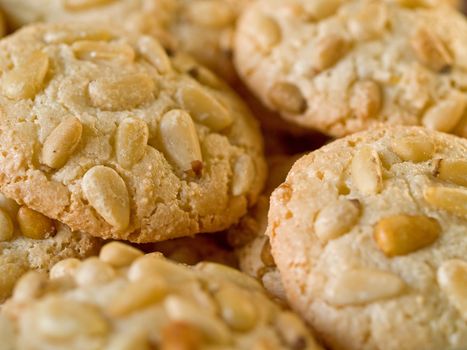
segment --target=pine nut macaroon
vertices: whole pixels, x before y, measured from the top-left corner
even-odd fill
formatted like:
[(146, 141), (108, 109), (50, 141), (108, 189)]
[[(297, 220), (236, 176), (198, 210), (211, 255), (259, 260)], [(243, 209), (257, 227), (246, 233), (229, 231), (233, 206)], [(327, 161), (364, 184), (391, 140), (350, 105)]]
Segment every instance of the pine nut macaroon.
[(268, 298), (261, 286), (253, 279), (236, 270), (219, 264), (204, 262), (192, 267), (172, 262), (155, 253), (146, 255), (134, 248), (115, 241), (103, 247), (99, 256), (80, 261), (63, 260), (55, 265), (48, 276), (37, 273), (31, 273), (23, 277), (16, 286), (13, 296), (2, 308), (2, 321), (15, 329), (8, 333), (3, 326), (0, 335), (1, 344), (12, 344), (13, 348), (26, 349), (79, 349), (98, 350), (105, 349), (138, 350), (155, 349), (296, 349), (321, 350), (304, 324), (293, 312), (283, 309)]
[(228, 241), (233, 248), (238, 259), (239, 267), (243, 272), (257, 279), (271, 295), (282, 301), (286, 301), (285, 293), (276, 264), (272, 255), (268, 236), (265, 235), (268, 222), (268, 213), (270, 196), (274, 189), (280, 185), (285, 179), (290, 169), (296, 161), (300, 158), (302, 154), (291, 156), (276, 156), (268, 158), (269, 171), (269, 176), (264, 190), (255, 206), (249, 210), (248, 214), (241, 219), (239, 223), (229, 228), (227, 235)]
[(465, 288), (467, 277), (467, 139), (416, 127), (389, 127), (358, 133), (338, 140), (302, 158), (295, 163), (285, 181), (272, 193), (267, 232), (272, 246), (272, 254), (279, 270), (289, 302), (314, 328), (327, 347), (332, 350), (398, 350), (403, 349), (446, 350), (463, 349), (467, 343), (467, 296)]
[[(184, 56), (170, 58), (158, 42), (151, 37), (120, 34), (108, 27), (58, 24), (40, 24), (22, 29), (0, 42), (0, 87), (0, 132), (2, 136), (0, 160), (0, 186), (5, 195), (71, 227), (99, 237), (129, 240), (135, 242), (151, 242), (225, 229), (238, 220), (256, 200), (265, 179), (265, 164), (262, 153), (262, 139), (256, 122), (242, 101), (213, 74)], [(185, 73), (187, 62), (191, 64), (189, 69), (196, 72), (196, 79)]]
[(36, 22), (68, 22), (72, 21), (90, 23), (106, 23), (114, 27), (136, 32), (140, 32), (158, 38), (166, 48), (173, 50), (183, 49), (194, 56), (203, 64), (209, 67), (225, 79), (232, 82), (237, 79), (232, 62), (232, 53), (233, 35), (236, 19), (243, 9), (251, 0), (62, 0), (55, 1), (43, 0), (0, 0), (0, 7), (5, 11), (8, 22), (13, 29)]
[(24, 206), (20, 206), (13, 201), (0, 194), (0, 304), (10, 296), (15, 284), (20, 277), (29, 271), (47, 272), (54, 264), (63, 259), (85, 258), (98, 252), (101, 245), (101, 241), (84, 233), (74, 232), (61, 223), (54, 221), (31, 209)]
[(421, 125), (434, 130), (467, 136), (467, 97), (466, 62), (467, 20), (462, 14), (448, 6), (433, 7), (415, 6), (394, 1), (364, 0), (341, 1), (337, 0), (260, 0), (250, 5), (243, 13), (237, 26), (235, 41), (235, 62), (240, 76), (261, 101), (271, 109), (280, 113), (282, 117), (305, 128), (315, 129), (334, 137), (340, 137), (384, 123), (396, 125)]

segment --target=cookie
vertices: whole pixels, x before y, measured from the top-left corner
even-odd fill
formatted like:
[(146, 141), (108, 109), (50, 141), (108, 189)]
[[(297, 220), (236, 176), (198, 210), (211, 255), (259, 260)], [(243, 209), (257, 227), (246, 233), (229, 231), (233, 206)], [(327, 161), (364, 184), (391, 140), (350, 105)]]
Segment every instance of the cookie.
[[(0, 131), (2, 138), (0, 161), (0, 186), (5, 195), (71, 227), (99, 237), (121, 239), (137, 242), (151, 242), (226, 229), (238, 220), (255, 201), (263, 185), (265, 173), (261, 136), (256, 122), (240, 99), (207, 69), (195, 65), (185, 56), (169, 58), (158, 42), (147, 36), (135, 37), (118, 33), (110, 28), (60, 24), (40, 24), (22, 29), (0, 42), (1, 87), (0, 92)], [(183, 73), (190, 61), (191, 75)]]
[(259, 280), (270, 294), (276, 298), (282, 301), (286, 300), (284, 289), (274, 259), (271, 254), (271, 248), (268, 237), (265, 234), (268, 222), (269, 199), (272, 191), (284, 181), (288, 172), (296, 160), (300, 158), (300, 154), (293, 156), (279, 156), (268, 158), (269, 172), (269, 176), (264, 193), (260, 197), (257, 204), (239, 222), (228, 230), (228, 240), (230, 244), (235, 250), (238, 260), (240, 269), (247, 274)]
[(30, 270), (47, 271), (57, 262), (66, 258), (84, 258), (98, 252), (101, 243), (100, 240), (83, 233), (73, 232), (65, 225), (53, 221), (26, 207), (20, 207), (13, 201), (0, 194), (0, 303), (10, 296), (14, 285), (21, 276)]
[(294, 313), (282, 309), (268, 298), (259, 284), (253, 279), (233, 269), (219, 264), (204, 262), (192, 267), (172, 262), (155, 253), (146, 255), (134, 248), (115, 242), (104, 246), (99, 256), (82, 261), (76, 260), (63, 260), (53, 267), (49, 277), (36, 273), (30, 273), (17, 284), (12, 298), (2, 309), (3, 322), (14, 326), (14, 330), (0, 332), (2, 344), (9, 343), (21, 349), (150, 349), (205, 349), (218, 348), (241, 349), (321, 349), (300, 319)]
[(237, 260), (235, 255), (226, 242), (226, 238), (224, 233), (217, 233), (215, 234), (200, 234), (193, 237), (186, 237), (150, 244), (146, 244), (140, 247), (144, 252), (160, 252), (167, 258), (174, 261), (190, 265), (194, 265), (202, 261), (214, 262), (236, 268), (238, 265)]
[(237, 17), (249, 0), (109, 0), (79, 1), (73, 0), (57, 1), (35, 0), (0, 0), (0, 5), (6, 13), (11, 27), (15, 28), (35, 22), (63, 22), (76, 21), (90, 23), (107, 23), (112, 26), (131, 31), (141, 32), (155, 37), (162, 41), (163, 45), (173, 50), (183, 49), (196, 57), (202, 64), (206, 65), (227, 80), (234, 81), (236, 76), (232, 62), (232, 41), (234, 28)]
[(235, 42), (235, 63), (241, 77), (254, 93), (270, 108), (281, 113), (282, 117), (305, 128), (315, 129), (334, 137), (339, 137), (385, 123), (397, 125), (422, 125), (430, 129), (467, 135), (464, 130), (456, 130), (466, 115), (467, 96), (466, 61), (467, 21), (463, 15), (448, 6), (431, 8), (421, 7), (405, 7), (393, 1), (365, 0), (340, 1), (336, 0), (261, 0), (250, 5), (238, 21)]
[(467, 277), (467, 139), (416, 127), (386, 127), (353, 135), (336, 141), (302, 158), (295, 163), (285, 182), (272, 193), (267, 232), (272, 246), (272, 253), (279, 269), (289, 303), (314, 327), (330, 350), (394, 350), (398, 349), (451, 350), (467, 349), (467, 298), (465, 284)]

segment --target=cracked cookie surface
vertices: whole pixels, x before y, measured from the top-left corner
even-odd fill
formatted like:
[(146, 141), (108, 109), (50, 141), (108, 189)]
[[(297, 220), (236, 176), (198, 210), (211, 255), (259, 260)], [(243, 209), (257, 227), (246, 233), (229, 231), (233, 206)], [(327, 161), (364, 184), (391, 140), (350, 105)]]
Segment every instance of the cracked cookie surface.
[(231, 268), (213, 263), (203, 262), (191, 267), (169, 261), (157, 253), (143, 255), (142, 251), (114, 241), (103, 247), (99, 256), (82, 261), (68, 259), (57, 263), (52, 269), (49, 276), (37, 273), (30, 273), (22, 278), (16, 286), (13, 296), (2, 308), (0, 338), (3, 348), (36, 349), (101, 349), (143, 350), (155, 348), (166, 349), (287, 349), (320, 350), (313, 337), (302, 321), (292, 311), (284, 310), (269, 299), (257, 281)]
[(2, 141), (0, 148), (0, 186), (5, 195), (71, 227), (104, 238), (124, 239), (136, 242), (152, 242), (204, 232), (220, 231), (228, 227), (246, 212), (248, 206), (253, 204), (263, 185), (265, 173), (261, 136), (255, 121), (241, 100), (209, 71), (184, 55), (169, 57), (154, 38), (146, 36), (126, 36), (104, 27), (57, 24), (40, 24), (22, 29), (0, 43), (1, 78), (0, 107), (2, 111), (0, 130)]
[(272, 193), (267, 233), (270, 238), (274, 258), (280, 272), (289, 302), (314, 328), (329, 348), (334, 350), (465, 349), (467, 342), (467, 296), (465, 292), (467, 277), (467, 140), (451, 135), (414, 127), (396, 127), (363, 132), (338, 140), (302, 158), (295, 163), (286, 180)]
[(5, 10), (9, 24), (13, 28), (36, 22), (65, 22), (74, 21), (90, 23), (107, 23), (113, 26), (154, 36), (160, 40), (164, 46), (173, 50), (182, 49), (193, 55), (199, 61), (229, 81), (235, 80), (236, 76), (232, 62), (232, 44), (233, 32), (237, 17), (244, 7), (250, 0), (84, 0), (0, 0), (0, 6)]
[(383, 123), (402, 125), (420, 125), (440, 131), (467, 136), (467, 118), (465, 114), (467, 103), (467, 51), (464, 44), (467, 38), (467, 21), (462, 14), (447, 6), (433, 8), (404, 6), (393, 1), (363, 0), (342, 1), (338, 0), (263, 0), (250, 4), (239, 19), (235, 40), (235, 63), (241, 77), (262, 102), (270, 108), (281, 113), (282, 117), (306, 128), (316, 129), (331, 136), (339, 137)]
[(25, 207), (20, 207), (13, 201), (0, 194), (0, 303), (10, 296), (14, 285), (21, 276), (31, 270), (47, 272), (56, 262), (66, 258), (84, 258), (98, 252), (101, 241), (86, 234), (72, 231), (64, 225), (53, 221)]

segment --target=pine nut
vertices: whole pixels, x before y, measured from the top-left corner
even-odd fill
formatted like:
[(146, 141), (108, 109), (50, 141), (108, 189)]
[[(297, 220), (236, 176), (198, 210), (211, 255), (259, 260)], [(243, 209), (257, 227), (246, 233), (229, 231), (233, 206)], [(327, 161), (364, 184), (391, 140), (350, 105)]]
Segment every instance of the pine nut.
[(268, 98), (271, 104), (280, 111), (282, 112), (294, 114), (301, 114), (305, 112), (307, 108), (307, 103), (299, 88), (295, 85), (291, 83), (285, 82), (277, 82), (268, 90)]
[(458, 185), (467, 187), (467, 161), (462, 159), (457, 160), (441, 159), (438, 164), (437, 173), (437, 177), (442, 180), (450, 182)]
[(442, 229), (437, 220), (424, 216), (397, 215), (385, 218), (379, 221), (375, 227), (374, 232), (374, 238), (380, 250), (387, 256), (407, 255), (434, 243), (440, 235)]
[(116, 156), (120, 165), (125, 168), (130, 168), (141, 160), (144, 156), (149, 136), (149, 132), (147, 124), (143, 121), (139, 119), (127, 118), (121, 122), (117, 129), (115, 140)]
[(82, 180), (82, 189), (85, 196), (91, 205), (105, 221), (118, 230), (122, 230), (128, 227), (130, 220), (130, 207), (128, 190), (124, 181), (116, 171), (108, 167), (99, 165), (94, 167), (87, 171)]
[(376, 117), (380, 110), (382, 106), (382, 99), (381, 90), (379, 86), (376, 82), (370, 80), (357, 82), (354, 86), (352, 92), (352, 96), (350, 102), (351, 107), (355, 114), (357, 118), (364, 120)]
[(453, 62), (451, 55), (442, 41), (437, 35), (426, 28), (418, 28), (415, 32), (411, 39), (411, 44), (416, 56), (420, 61), (422, 63), (433, 70), (437, 71), (441, 71), (450, 67)]
[(157, 92), (155, 83), (150, 77), (145, 74), (133, 74), (131, 75), (115, 76), (102, 78), (92, 81), (89, 85), (88, 90), (89, 96), (92, 106), (104, 110), (117, 111), (126, 110), (130, 110), (150, 101), (154, 99), (154, 96)]
[(369, 303), (383, 299), (387, 299), (399, 295), (403, 290), (405, 286), (404, 282), (397, 276), (391, 273), (382, 271), (366, 269), (359, 269), (346, 271), (337, 276), (330, 279), (327, 284), (324, 290), (324, 299), (331, 304), (336, 306), (359, 305)]
[(71, 47), (76, 57), (81, 60), (98, 61), (102, 61), (113, 60), (125, 63), (132, 63), (135, 58), (135, 53), (133, 48), (129, 44), (111, 42), (90, 40), (80, 40), (73, 43)]
[(162, 255), (150, 254), (146, 254), (146, 255), (135, 260), (128, 271), (128, 277), (131, 281), (135, 281), (147, 279), (158, 279), (163, 278), (169, 282), (176, 283), (183, 281), (191, 281), (193, 278), (192, 273), (180, 264), (173, 263), (163, 258)]
[(382, 169), (381, 161), (377, 152), (369, 146), (364, 146), (355, 153), (351, 163), (351, 174), (353, 183), (358, 189), (358, 190), (364, 194), (375, 194), (381, 191), (383, 186)]
[(392, 143), (392, 149), (398, 157), (405, 161), (419, 162), (423, 162), (431, 159), (435, 151), (434, 144), (430, 140), (425, 137), (421, 136), (406, 136), (398, 139)]
[(49, 57), (44, 53), (40, 51), (35, 51), (11, 70), (4, 73), (1, 80), (1, 89), (3, 94), (8, 98), (16, 100), (34, 98), (37, 93), (44, 87), (44, 82), (49, 66)]
[(225, 27), (233, 23), (235, 19), (235, 14), (230, 6), (225, 2), (220, 2), (216, 0), (206, 0), (202, 1), (196, 1), (188, 3), (187, 12), (187, 16), (195, 23), (199, 25), (204, 26), (215, 28), (220, 28)]
[(449, 301), (460, 313), (463, 318), (467, 321), (467, 262), (455, 259), (446, 261), (440, 266), (437, 272), (437, 280), (442, 290), (447, 296)]
[(232, 193), (234, 196), (238, 196), (247, 194), (251, 187), (253, 183), (256, 172), (255, 170), (255, 166), (251, 157), (246, 154), (242, 154), (237, 160), (235, 164), (233, 173), (232, 184)]
[(198, 162), (202, 162), (202, 158), (201, 149), (196, 129), (192, 119), (188, 113), (182, 110), (174, 109), (164, 114), (160, 123), (160, 133), (161, 139), (165, 152), (169, 159), (172, 162), (183, 171), (195, 170), (193, 168)]
[(13, 238), (14, 231), (14, 227), (13, 222), (10, 216), (5, 210), (1, 209), (0, 210), (0, 242), (7, 241), (8, 241)]
[(340, 5), (340, 0), (314, 0), (314, 1), (306, 3), (306, 7), (307, 13), (309, 13), (314, 20), (318, 21), (330, 16), (336, 12)]
[(231, 335), (226, 325), (212, 315), (206, 313), (196, 305), (188, 301), (176, 296), (170, 296), (166, 298), (164, 303), (165, 309), (171, 320), (185, 322), (195, 325), (201, 329), (206, 337), (212, 341), (219, 344), (227, 344), (231, 339)]
[(433, 206), (439, 209), (448, 211), (452, 213), (461, 217), (467, 218), (467, 189), (461, 188), (456, 188), (442, 187), (438, 186), (436, 187), (427, 187), (424, 192), (424, 197), (427, 202)]
[(31, 300), (37, 298), (41, 297), (45, 290), (48, 281), (47, 276), (45, 273), (37, 271), (29, 271), (21, 277), (21, 279), (17, 282), (13, 292), (13, 299), (18, 302), (26, 302)]
[(115, 241), (105, 244), (101, 249), (99, 256), (100, 260), (109, 264), (115, 267), (124, 267), (129, 265), (135, 260), (145, 254), (143, 252), (127, 244), (120, 242)]
[(55, 225), (51, 219), (38, 212), (24, 206), (19, 209), (17, 216), (17, 220), (21, 233), (26, 237), (33, 239), (40, 240), (48, 238), (55, 234)]
[(49, 135), (45, 141), (42, 150), (42, 162), (49, 167), (57, 169), (62, 167), (68, 160), (80, 142), (83, 128), (81, 123), (76, 117), (69, 117), (61, 122)]
[(216, 293), (215, 298), (221, 309), (221, 314), (225, 322), (233, 329), (237, 331), (246, 331), (252, 328), (255, 324), (257, 317), (257, 312), (255, 307), (249, 299), (248, 294), (238, 288), (231, 286), (225, 286)]
[(51, 268), (49, 275), (51, 279), (56, 279), (64, 277), (74, 277), (76, 271), (81, 264), (81, 261), (75, 258), (70, 258), (59, 261)]
[(229, 281), (242, 287), (250, 290), (263, 291), (262, 287), (259, 282), (255, 279), (251, 277), (246, 275), (235, 269), (229, 267), (225, 265), (209, 262), (199, 262), (195, 268), (203, 272), (204, 274), (211, 275), (216, 278)]
[(313, 68), (318, 71), (322, 71), (329, 68), (333, 66), (345, 55), (348, 48), (348, 44), (346, 40), (338, 35), (334, 34), (330, 34), (330, 35), (323, 37), (318, 40), (312, 53), (311, 60)]
[(443, 132), (449, 132), (453, 130), (462, 118), (467, 105), (467, 99), (461, 94), (452, 93), (449, 98), (439, 102), (429, 109), (428, 109), (423, 117), (422, 123), (426, 128)]
[(167, 285), (163, 279), (152, 279), (142, 280), (128, 284), (116, 297), (109, 305), (108, 311), (110, 315), (117, 317), (123, 317), (159, 302), (167, 295)]
[(19, 210), (20, 206), (13, 200), (6, 197), (2, 194), (0, 192), (0, 208), (6, 212), (12, 218), (16, 218), (18, 210)]
[(142, 56), (154, 66), (155, 66), (160, 74), (164, 74), (169, 73), (172, 69), (170, 60), (166, 52), (159, 42), (153, 38), (148, 36), (142, 36), (138, 42), (138, 48)]
[[(315, 220), (314, 225), (315, 233), (320, 241), (324, 244), (343, 235), (351, 230), (357, 222), (360, 216), (361, 208), (360, 203), (356, 200), (340, 199), (325, 206), (318, 214)], [(336, 221), (336, 217), (340, 219)]]
[(188, 111), (195, 121), (208, 127), (214, 131), (220, 131), (228, 127), (233, 123), (233, 119), (228, 110), (218, 101), (201, 88), (192, 86), (185, 86), (179, 90), (177, 96), (180, 104)]
[(71, 44), (77, 41), (85, 40), (90, 41), (108, 41), (112, 39), (112, 35), (108, 31), (94, 28), (88, 29), (82, 29), (78, 31), (74, 31), (64, 30), (62, 31), (58, 30), (54, 30), (47, 32), (44, 36), (44, 42), (48, 44), (61, 44), (59, 43)]
[(280, 42), (282, 38), (281, 29), (278, 24), (273, 18), (261, 14), (257, 14), (251, 18), (250, 17), (249, 30), (253, 38), (262, 52), (267, 52), (275, 46)]
[(34, 312), (30, 313), (31, 317), (30, 324), (35, 326), (35, 330), (41, 336), (45, 338), (52, 339), (59, 344), (80, 337), (92, 337), (94, 340), (94, 344), (102, 344), (95, 348), (103, 348), (108, 334), (110, 330), (110, 326), (95, 306), (92, 305), (58, 297), (51, 296), (38, 302), (34, 306)]
[(116, 275), (115, 270), (108, 264), (102, 261), (96, 257), (91, 257), (82, 262), (76, 269), (74, 276), (77, 284), (84, 287), (92, 285), (100, 285), (112, 280)]

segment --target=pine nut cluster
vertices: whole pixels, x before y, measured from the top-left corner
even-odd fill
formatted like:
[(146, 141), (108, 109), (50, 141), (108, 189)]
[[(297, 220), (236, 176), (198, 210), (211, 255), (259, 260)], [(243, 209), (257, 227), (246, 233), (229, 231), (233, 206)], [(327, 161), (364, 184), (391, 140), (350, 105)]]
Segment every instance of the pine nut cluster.
[(75, 259), (63, 260), (52, 267), (49, 276), (36, 272), (29, 272), (16, 285), (12, 299), (4, 306), (3, 315), (14, 324), (16, 331), (8, 336), (0, 332), (1, 343), (26, 348), (38, 343), (43, 348), (65, 346), (70, 349), (148, 349), (154, 347), (165, 349), (197, 349), (215, 347), (254, 349), (321, 349), (315, 342), (307, 329), (297, 316), (281, 308), (269, 300), (262, 288), (254, 279), (226, 266), (206, 262), (190, 267), (172, 262), (155, 253), (145, 255), (137, 249), (122, 243), (112, 242), (103, 247), (98, 258), (94, 257), (82, 261)]

